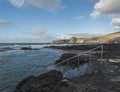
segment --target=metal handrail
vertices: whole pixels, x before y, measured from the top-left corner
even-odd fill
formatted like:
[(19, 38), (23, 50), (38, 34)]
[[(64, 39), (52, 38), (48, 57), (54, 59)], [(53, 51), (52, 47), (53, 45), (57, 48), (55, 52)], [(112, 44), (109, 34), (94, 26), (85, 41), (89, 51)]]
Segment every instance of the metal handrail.
[(103, 45), (99, 46), (90, 50), (84, 52), (72, 57), (62, 61), (62, 62), (56, 64), (46, 69), (48, 70), (52, 69), (57, 66), (61, 64), (62, 63), (66, 62), (72, 59), (85, 54), (93, 51), (99, 48), (101, 48), (102, 49), (101, 54), (101, 60), (103, 57)]

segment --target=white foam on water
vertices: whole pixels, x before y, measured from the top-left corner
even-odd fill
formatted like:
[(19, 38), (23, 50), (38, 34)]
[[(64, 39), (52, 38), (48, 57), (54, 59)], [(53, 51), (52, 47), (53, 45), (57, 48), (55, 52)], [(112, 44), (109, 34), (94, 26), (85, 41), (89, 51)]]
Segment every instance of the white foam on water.
[(1, 51), (2, 49), (5, 50), (10, 50), (8, 48), (12, 49), (13, 50), (19, 50), (23, 47), (30, 47), (34, 49), (34, 48), (39, 49), (46, 47), (53, 46), (70, 46), (75, 44), (56, 44), (50, 43), (52, 44), (36, 44), (38, 45), (34, 44), (17, 44), (19, 45), (15, 44), (16, 45), (12, 44), (14, 45), (8, 45), (0, 46)]
[(109, 62), (118, 62), (120, 61), (110, 59)]

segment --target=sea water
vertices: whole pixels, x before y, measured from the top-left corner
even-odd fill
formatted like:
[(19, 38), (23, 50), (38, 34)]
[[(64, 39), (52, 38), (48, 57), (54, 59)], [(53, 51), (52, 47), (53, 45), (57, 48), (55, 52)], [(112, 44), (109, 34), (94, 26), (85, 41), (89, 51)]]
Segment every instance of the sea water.
[[(12, 92), (15, 88), (15, 87), (19, 82), (20, 81), (25, 78), (32, 75), (36, 76), (40, 75), (40, 74), (45, 72), (48, 67), (54, 64), (55, 60), (59, 58), (63, 52), (64, 51), (59, 50), (44, 48), (43, 47), (52, 44), (0, 44), (0, 48), (8, 47), (13, 48), (12, 50), (8, 50), (1, 52), (0, 53), (0, 92)], [(41, 48), (38, 50), (21, 50), (20, 47), (31, 46), (35, 48)]]
[[(58, 46), (73, 45), (71, 44), (49, 44), (29, 43), (3, 43), (5, 44), (0, 44), (0, 92), (13, 92), (13, 91), (18, 83), (29, 76), (33, 76), (31, 75), (37, 76), (48, 71), (49, 68), (54, 65), (55, 61), (60, 58), (60, 57), (63, 53), (70, 52), (68, 51), (59, 50), (55, 49), (45, 48), (42, 47), (51, 46)], [(62, 72), (65, 78), (71, 78), (79, 75), (78, 74), (82, 75), (87, 69), (88, 71), (88, 63), (87, 63), (82, 65), (78, 68), (73, 69), (70, 67), (64, 66), (60, 66), (58, 69), (58, 66), (53, 69), (55, 69)], [(36, 48), (39, 50), (21, 50), (22, 47), (27, 47)], [(2, 48), (6, 48), (6, 51), (5, 49), (1, 51)], [(7, 49), (10, 48), (12, 49)]]

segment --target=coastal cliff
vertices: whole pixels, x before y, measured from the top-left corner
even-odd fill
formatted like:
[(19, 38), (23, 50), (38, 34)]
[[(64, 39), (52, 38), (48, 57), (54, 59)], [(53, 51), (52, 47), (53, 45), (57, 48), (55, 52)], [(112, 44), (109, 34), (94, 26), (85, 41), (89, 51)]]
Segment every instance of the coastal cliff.
[(68, 39), (57, 40), (53, 41), (53, 43), (64, 43), (62, 42), (66, 43), (66, 40), (67, 40), (67, 43), (120, 43), (120, 32), (115, 32), (117, 33), (113, 33), (101, 36), (89, 38), (80, 38), (72, 37), (72, 38), (68, 40)]

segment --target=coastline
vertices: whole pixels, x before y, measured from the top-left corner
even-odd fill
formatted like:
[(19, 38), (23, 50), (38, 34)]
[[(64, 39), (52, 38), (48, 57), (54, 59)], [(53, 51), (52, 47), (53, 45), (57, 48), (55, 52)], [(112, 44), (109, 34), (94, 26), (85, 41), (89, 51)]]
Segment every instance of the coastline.
[[(44, 48), (36, 50), (24, 50), (18, 49), (18, 50), (13, 48), (13, 50), (8, 50), (1, 52), (0, 53), (0, 92), (14, 92), (12, 91), (16, 88), (15, 87), (19, 82), (20, 81), (25, 78), (27, 78), (27, 77), (32, 75), (37, 76), (44, 72), (48, 66), (53, 65), (54, 61), (59, 58), (59, 57), (63, 52), (59, 50), (56, 50)], [(7, 45), (6, 47), (8, 47)]]
[[(34, 91), (37, 92), (41, 92), (39, 90), (43, 90), (41, 91), (43, 92), (54, 92), (56, 90), (60, 92), (67, 92), (65, 91), (74, 92), (119, 92), (120, 90), (120, 69), (119, 71), (120, 66), (120, 62), (111, 62), (110, 59), (116, 60), (114, 59), (120, 59), (120, 45), (118, 44), (101, 44), (104, 45), (104, 53), (102, 61), (99, 61), (99, 59), (93, 62), (92, 63), (92, 72), (89, 74), (85, 74), (81, 76), (81, 75), (74, 77), (70, 79), (66, 79), (66, 80), (63, 84), (63, 80), (65, 80), (64, 76), (61, 80), (60, 80), (54, 83), (56, 84), (53, 84), (55, 85), (47, 83), (50, 81), (54, 82), (54, 80), (47, 80), (49, 81), (44, 83), (46, 83), (46, 86), (42, 85), (42, 87), (38, 84), (40, 83), (41, 83), (42, 78), (41, 80), (38, 80), (38, 83), (37, 85), (34, 79), (32, 79), (32, 84), (30, 85), (27, 84), (31, 81), (31, 79), (26, 81), (26, 83), (24, 79), (22, 82), (23, 83), (22, 85), (20, 84), (16, 85), (20, 87), (18, 90), (16, 87), (16, 91), (13, 92), (19, 92), (19, 90), (23, 90), (21, 92), (25, 91), (25, 89), (23, 88), (31, 89), (29, 92), (33, 92), (31, 91), (32, 90), (36, 90), (36, 86), (39, 86), (38, 90), (38, 91)], [(77, 50), (84, 51), (89, 50), (99, 45), (79, 45), (75, 46), (75, 45), (73, 46), (51, 46), (46, 48), (50, 48), (57, 49), (68, 51), (70, 52), (70, 50)], [(95, 56), (95, 57), (99, 56), (97, 55), (100, 50), (101, 49), (97, 49), (97, 51), (93, 53)], [(62, 82), (61, 86), (58, 85), (60, 81), (60, 83)], [(34, 82), (36, 85), (33, 87)], [(46, 74), (43, 74), (44, 76), (48, 73), (44, 73)], [(38, 77), (35, 78), (39, 78), (39, 75)], [(46, 81), (45, 79), (43, 82), (43, 84), (45, 80)], [(50, 76), (52, 76), (51, 73)], [(52, 86), (52, 87), (49, 86), (53, 85)], [(69, 88), (72, 87), (72, 89)], [(52, 73), (52, 71), (50, 72)], [(27, 77), (26, 79), (28, 79)], [(26, 85), (28, 86), (25, 86)], [(61, 89), (63, 90), (60, 90)]]
[[(45, 48), (49, 48), (58, 49), (70, 52), (79, 52), (77, 53), (82, 52), (89, 50), (90, 50), (98, 46), (99, 46), (103, 45), (104, 47), (104, 58), (108, 58), (109, 60), (109, 58), (120, 59), (120, 44), (93, 44), (89, 45), (91, 44), (87, 45), (81, 45), (83, 44), (78, 45), (74, 45), (68, 46), (70, 45), (66, 46), (49, 46)], [(95, 51), (99, 51), (102, 49), (98, 49)], [(96, 54), (98, 53), (93, 53)]]

